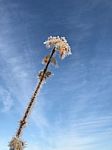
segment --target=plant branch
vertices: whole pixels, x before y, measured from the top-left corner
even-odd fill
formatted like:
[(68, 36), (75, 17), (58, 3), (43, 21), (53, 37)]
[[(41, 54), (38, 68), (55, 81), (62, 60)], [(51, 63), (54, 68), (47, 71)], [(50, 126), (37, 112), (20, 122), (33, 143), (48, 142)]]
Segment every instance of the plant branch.
[(50, 56), (48, 61), (43, 71), (42, 77), (40, 79), (39, 83), (38, 83), (34, 92), (29, 103), (27, 108), (21, 121), (20, 122), (19, 128), (18, 129), (16, 133), (16, 137), (18, 137), (18, 139), (21, 135), (23, 129), (27, 122), (27, 119), (31, 110), (33, 105), (35, 101), (35, 99), (41, 86), (44, 79), (45, 74), (47, 71), (48, 67), (55, 52), (55, 48), (53, 48), (53, 49)]

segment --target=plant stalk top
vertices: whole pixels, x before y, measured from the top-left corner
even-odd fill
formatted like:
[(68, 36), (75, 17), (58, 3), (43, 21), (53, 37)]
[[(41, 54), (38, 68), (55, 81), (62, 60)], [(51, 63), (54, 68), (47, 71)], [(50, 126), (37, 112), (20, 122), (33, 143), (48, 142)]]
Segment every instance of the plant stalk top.
[(55, 47), (55, 49), (59, 51), (61, 57), (63, 60), (66, 56), (71, 54), (71, 49), (66, 39), (65, 38), (65, 37), (54, 36), (53, 38), (52, 36), (48, 37), (48, 38), (44, 43), (48, 49), (49, 48)]

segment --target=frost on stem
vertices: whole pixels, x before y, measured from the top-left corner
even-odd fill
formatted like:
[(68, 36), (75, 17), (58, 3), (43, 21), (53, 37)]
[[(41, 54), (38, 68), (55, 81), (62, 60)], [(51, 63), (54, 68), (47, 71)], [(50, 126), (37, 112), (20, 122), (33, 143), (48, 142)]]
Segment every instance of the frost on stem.
[(14, 137), (9, 144), (10, 150), (23, 150), (25, 146), (24, 142), (19, 139), (20, 138)]
[(71, 54), (71, 49), (66, 39), (64, 38), (66, 37), (58, 37), (60, 36), (53, 37), (52, 36), (48, 37), (48, 38), (44, 43), (48, 49), (49, 48), (55, 47), (56, 50), (59, 50), (60, 55), (63, 60), (66, 56)]

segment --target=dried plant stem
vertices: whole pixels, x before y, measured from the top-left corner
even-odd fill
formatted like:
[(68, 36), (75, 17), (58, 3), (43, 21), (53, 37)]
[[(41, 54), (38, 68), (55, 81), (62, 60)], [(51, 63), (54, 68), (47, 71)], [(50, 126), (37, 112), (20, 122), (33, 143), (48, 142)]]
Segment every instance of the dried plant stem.
[(44, 80), (45, 72), (46, 74), (49, 65), (51, 61), (51, 59), (55, 52), (55, 47), (52, 51), (48, 61), (43, 71), (43, 74), (41, 78), (40, 79), (39, 83), (38, 83), (34, 92), (29, 103), (27, 108), (21, 121), (20, 122), (19, 128), (18, 129), (16, 133), (16, 137), (18, 137), (18, 139), (21, 135), (23, 129), (27, 122), (27, 119), (31, 110), (33, 105), (35, 101), (35, 99), (42, 84)]

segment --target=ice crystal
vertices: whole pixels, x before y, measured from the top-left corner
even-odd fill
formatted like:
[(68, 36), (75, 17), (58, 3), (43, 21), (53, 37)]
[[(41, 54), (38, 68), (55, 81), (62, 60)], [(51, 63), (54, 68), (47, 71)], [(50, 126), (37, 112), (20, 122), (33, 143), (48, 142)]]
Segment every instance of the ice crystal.
[(60, 36), (53, 37), (52, 36), (48, 37), (48, 38), (44, 43), (48, 49), (49, 48), (53, 47), (57, 50), (59, 50), (60, 55), (62, 59), (66, 57), (66, 56), (71, 54), (71, 49), (66, 39), (64, 38), (66, 37), (58, 37)]

